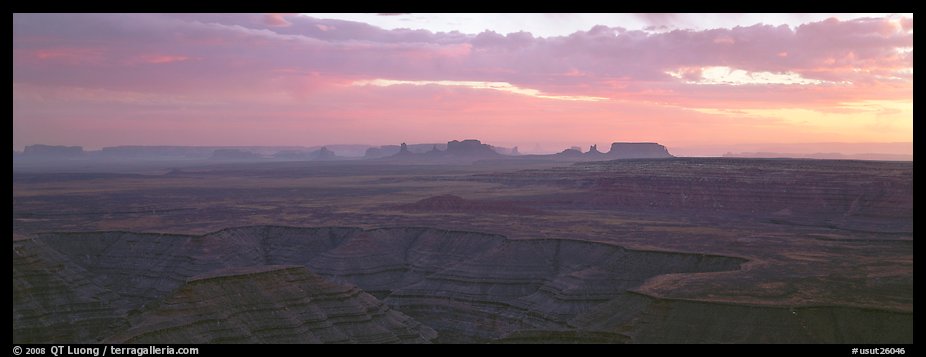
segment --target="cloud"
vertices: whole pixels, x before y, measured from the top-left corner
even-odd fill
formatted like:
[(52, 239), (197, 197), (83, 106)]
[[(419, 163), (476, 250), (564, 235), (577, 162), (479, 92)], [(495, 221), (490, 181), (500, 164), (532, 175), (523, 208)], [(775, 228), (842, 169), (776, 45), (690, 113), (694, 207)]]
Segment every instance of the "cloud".
[(75, 47), (50, 47), (32, 50), (23, 50), (19, 51), (20, 57), (25, 56), (44, 62), (71, 65), (94, 65), (102, 63), (104, 58), (104, 51), (98, 48), (87, 47), (83, 48)]
[[(625, 108), (670, 108), (673, 116), (693, 112), (685, 108), (711, 108), (738, 111), (791, 106), (814, 112), (837, 112), (862, 101), (912, 102), (913, 35), (911, 18), (863, 18), (846, 21), (830, 19), (793, 27), (762, 24), (704, 30), (633, 31), (601, 25), (565, 36), (539, 37), (527, 32), (501, 34), (489, 30), (475, 35), (407, 29), (386, 30), (364, 23), (279, 14), (13, 14), (14, 107), (20, 112), (39, 110), (30, 106), (49, 88), (83, 88), (67, 102), (88, 101), (99, 93), (133, 93), (118, 105), (138, 103), (210, 103), (210, 98), (223, 98), (222, 104), (196, 106), (196, 114), (239, 118), (248, 115), (273, 119), (272, 115), (259, 113), (277, 111), (278, 119), (289, 123), (302, 112), (336, 119), (340, 112), (356, 121), (361, 115), (347, 115), (358, 106), (368, 115), (398, 102), (421, 106), (422, 100), (399, 97), (403, 95), (423, 95), (445, 105), (467, 107), (463, 99), (488, 100), (502, 94), (506, 101), (496, 105), (515, 108), (530, 102), (528, 116), (568, 109), (576, 112), (607, 107), (608, 111), (585, 113), (602, 121), (589, 131), (604, 130), (604, 120)], [(642, 15), (655, 26), (673, 24), (673, 15)], [(190, 116), (190, 112), (165, 107), (141, 116), (169, 111), (178, 116)], [(404, 85), (358, 86), (352, 84), (378, 80)], [(77, 111), (93, 117), (94, 105), (85, 105)], [(608, 98), (598, 102), (567, 100), (563, 98)], [(513, 111), (497, 109), (493, 115), (515, 115)], [(451, 85), (447, 83), (480, 83), (485, 85)], [(127, 110), (111, 110), (112, 117)], [(440, 116), (438, 108), (426, 115)], [(401, 112), (412, 116), (412, 108)]]
[(566, 96), (548, 95), (534, 89), (517, 87), (505, 82), (456, 81), (403, 81), (383, 79), (377, 79), (373, 80), (366, 80), (354, 82), (353, 85), (357, 85), (364, 86), (369, 85), (385, 87), (396, 85), (432, 85), (458, 87), (465, 87), (475, 89), (485, 89), (511, 93), (537, 98), (572, 101), (588, 101), (593, 102), (607, 100), (607, 98), (586, 96)]
[(908, 18), (904, 17), (899, 20), (903, 30), (907, 32), (911, 32), (913, 29), (913, 18)]
[(180, 55), (151, 54), (150, 54), (146, 55), (140, 55), (133, 58), (129, 63), (159, 64), (165, 64), (190, 60), (191, 58), (186, 56)]
[[(16, 15), (14, 50), (31, 50), (38, 59), (59, 59), (72, 64), (143, 55), (137, 52), (162, 52), (166, 47), (187, 57), (203, 58), (208, 66), (228, 67), (230, 63), (247, 63), (256, 70), (285, 66), (299, 66), (327, 72), (359, 74), (374, 78), (448, 80), (491, 80), (522, 84), (541, 84), (555, 91), (557, 86), (572, 87), (577, 78), (563, 79), (561, 73), (577, 71), (587, 74), (582, 80), (589, 89), (606, 88), (603, 84), (617, 78), (645, 81), (673, 81), (665, 72), (686, 68), (726, 66), (750, 72), (797, 73), (805, 78), (832, 82), (878, 80), (877, 76), (912, 68), (912, 52), (898, 52), (897, 48), (912, 47), (912, 33), (905, 30), (906, 17), (899, 20), (866, 18), (848, 21), (827, 20), (796, 27), (763, 25), (698, 31), (684, 30), (656, 33), (599, 26), (567, 36), (540, 38), (526, 32), (503, 34), (488, 31), (475, 35), (402, 29), (385, 30), (362, 23), (297, 16), (285, 18), (276, 14), (255, 16), (245, 14), (192, 16), (143, 14), (121, 15), (76, 14), (69, 17), (44, 19), (44, 15)], [(45, 46), (50, 40), (76, 47), (87, 46), (80, 52), (66, 52), (59, 46)], [(55, 33), (37, 23), (49, 21), (60, 22)], [(493, 76), (504, 73), (501, 77), (488, 78), (487, 68), (494, 68)], [(267, 19), (287, 20), (288, 27), (277, 27), (281, 22)], [(85, 49), (102, 43), (104, 48)]]
[(728, 85), (753, 85), (772, 84), (795, 85), (816, 85), (823, 84), (824, 81), (808, 79), (802, 77), (798, 74), (792, 72), (782, 73), (760, 72), (748, 72), (743, 70), (722, 66), (713, 66), (709, 67), (682, 68), (676, 71), (668, 71), (667, 74), (691, 84)]
[(264, 15), (264, 23), (269, 26), (276, 27), (287, 27), (292, 24), (286, 20), (282, 14), (272, 13), (274, 14), (268, 14)]
[(669, 13), (636, 13), (635, 16), (643, 21), (647, 24), (654, 27), (663, 27), (673, 25), (677, 25), (682, 18), (679, 14)]

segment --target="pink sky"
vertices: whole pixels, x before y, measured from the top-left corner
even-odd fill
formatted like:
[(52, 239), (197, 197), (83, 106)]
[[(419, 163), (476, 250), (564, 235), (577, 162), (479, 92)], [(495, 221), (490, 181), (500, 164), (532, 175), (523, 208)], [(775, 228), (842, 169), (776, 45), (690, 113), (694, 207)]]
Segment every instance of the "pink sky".
[(513, 33), (384, 29), (366, 23), (290, 14), (14, 14), (13, 19), (13, 146), (17, 151), (30, 144), (82, 145), (86, 148), (120, 145), (254, 145), (395, 144), (473, 138), (495, 145), (554, 150), (574, 145), (607, 144), (614, 141), (657, 141), (670, 147), (762, 143), (853, 142), (913, 142), (913, 15), (821, 19), (800, 24), (758, 23), (726, 28), (676, 29), (628, 29), (619, 23), (600, 24), (560, 36), (536, 36), (529, 32)]

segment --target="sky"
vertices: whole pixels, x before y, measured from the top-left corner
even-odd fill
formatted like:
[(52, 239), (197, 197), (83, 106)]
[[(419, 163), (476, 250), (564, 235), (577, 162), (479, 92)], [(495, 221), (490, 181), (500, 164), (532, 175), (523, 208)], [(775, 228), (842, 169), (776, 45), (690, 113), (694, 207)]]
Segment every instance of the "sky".
[(607, 147), (614, 141), (655, 141), (670, 147), (737, 147), (758, 143), (884, 143), (913, 141), (913, 14), (13, 14), (13, 150), (32, 144), (81, 145), (88, 149), (119, 145), (291, 145), (428, 143), (471, 138), (499, 146), (518, 146), (521, 152), (558, 151), (574, 145)]

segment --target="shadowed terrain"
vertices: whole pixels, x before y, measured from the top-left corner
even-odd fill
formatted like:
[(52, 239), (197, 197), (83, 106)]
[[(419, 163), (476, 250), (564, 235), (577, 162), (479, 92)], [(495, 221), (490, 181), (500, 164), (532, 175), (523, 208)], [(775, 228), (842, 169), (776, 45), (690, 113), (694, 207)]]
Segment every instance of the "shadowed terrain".
[(465, 165), (341, 162), (209, 163), (156, 172), (113, 169), (79, 173), (14, 170), (13, 234), (14, 342), (502, 342), (721, 343), (738, 342), (911, 343), (912, 339), (912, 163), (820, 160), (668, 158), (664, 159), (555, 163), (524, 159), (479, 161)]

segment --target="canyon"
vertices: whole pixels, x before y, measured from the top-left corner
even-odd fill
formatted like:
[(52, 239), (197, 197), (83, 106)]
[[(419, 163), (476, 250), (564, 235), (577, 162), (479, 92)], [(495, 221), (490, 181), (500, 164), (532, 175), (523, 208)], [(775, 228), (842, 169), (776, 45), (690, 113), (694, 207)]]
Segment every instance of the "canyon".
[(554, 162), (527, 159), (449, 164), (326, 162), (215, 163), (131, 172), (135, 166), (104, 172), (76, 173), (14, 170), (13, 261), (13, 341), (17, 343), (579, 343), (912, 343), (912, 163), (832, 160), (708, 158), (625, 159), (605, 161)]

